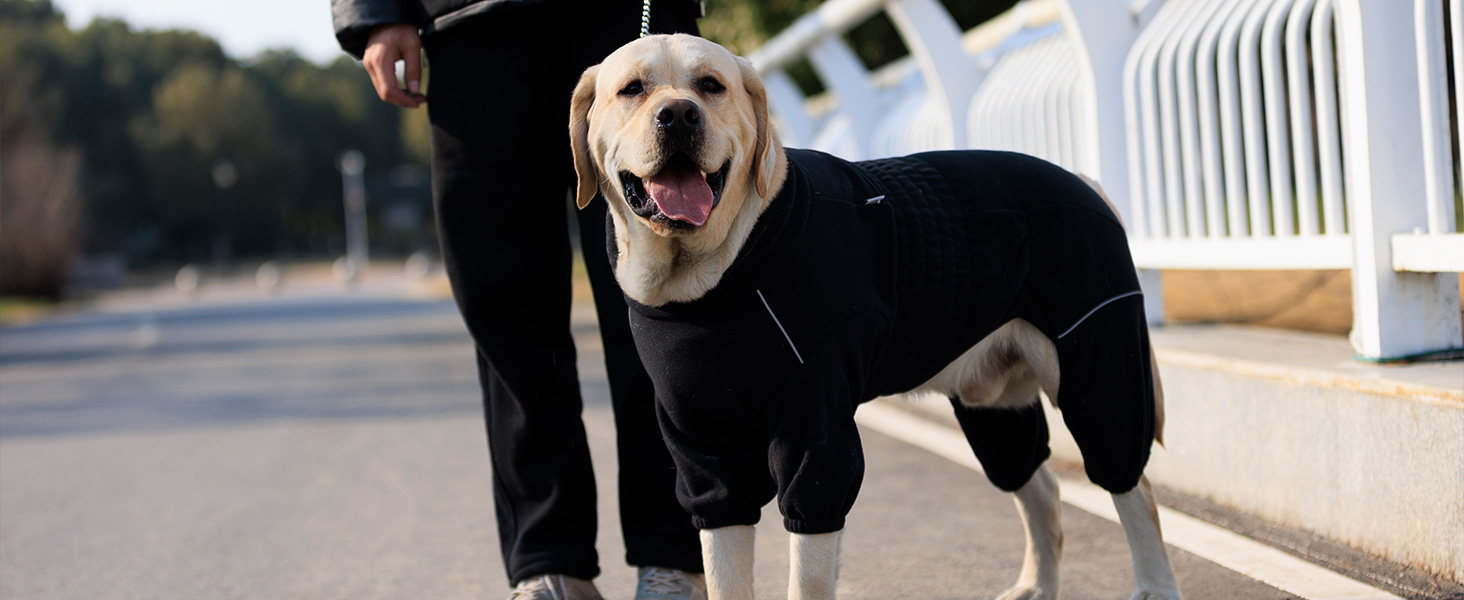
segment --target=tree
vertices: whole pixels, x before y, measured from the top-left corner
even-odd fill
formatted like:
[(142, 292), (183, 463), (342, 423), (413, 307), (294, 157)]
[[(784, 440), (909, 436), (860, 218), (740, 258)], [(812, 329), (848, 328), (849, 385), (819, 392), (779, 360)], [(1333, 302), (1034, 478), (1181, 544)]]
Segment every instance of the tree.
[[(154, 89), (151, 113), (133, 117), (130, 134), (142, 152), (149, 177), (148, 200), (152, 214), (168, 216), (162, 223), (164, 238), (182, 242), (183, 258), (199, 259), (198, 252), (206, 247), (209, 255), (221, 250), (215, 244), (222, 242), (225, 256), (237, 240), (246, 249), (269, 248), (275, 236), (269, 234), (278, 215), (278, 208), (265, 200), (289, 192), (290, 168), (277, 162), (273, 148), (273, 118), (258, 86), (238, 67), (228, 63), (221, 69), (205, 62), (178, 67)], [(230, 182), (229, 189), (218, 189), (211, 175), (215, 164), (229, 163), (238, 173), (237, 186)]]
[(82, 209), (77, 184), (81, 168), (81, 154), (74, 148), (59, 148), (32, 134), (5, 134), (6, 141), (0, 148), (0, 240), (0, 294), (59, 299), (66, 285), (70, 267), (79, 252), (79, 237)]
[(79, 249), (83, 207), (77, 185), (82, 167), (81, 153), (76, 147), (55, 140), (66, 110), (65, 91), (53, 76), (66, 74), (67, 58), (56, 43), (67, 34), (62, 18), (47, 1), (34, 3), (0, 0), (0, 107), (0, 293), (59, 299)]
[[(209, 259), (216, 233), (228, 233), (236, 257), (328, 252), (342, 229), (337, 155), (350, 147), (364, 152), (370, 165), (367, 184), (399, 199), (406, 195), (427, 204), (426, 186), (403, 188), (389, 174), (398, 164), (426, 164), (425, 124), (419, 117), (409, 126), (396, 109), (378, 101), (360, 65), (345, 57), (329, 65), (316, 65), (289, 51), (269, 51), (242, 61), (228, 57), (215, 40), (191, 31), (137, 31), (121, 20), (99, 19), (78, 30), (67, 29), (63, 16), (47, 0), (0, 0), (0, 150), (7, 165), (33, 164), (38, 156), (65, 166), (52, 173), (67, 176), (67, 194), (77, 221), (68, 228), (76, 252), (121, 254), (133, 265)], [(20, 208), (14, 199), (42, 197), (41, 191), (21, 193), (18, 186), (44, 184), (41, 180), (2, 173), (5, 209)], [(209, 178), (213, 164), (222, 159), (234, 165), (239, 175), (236, 186), (222, 191)], [(49, 263), (64, 274), (66, 261)]]

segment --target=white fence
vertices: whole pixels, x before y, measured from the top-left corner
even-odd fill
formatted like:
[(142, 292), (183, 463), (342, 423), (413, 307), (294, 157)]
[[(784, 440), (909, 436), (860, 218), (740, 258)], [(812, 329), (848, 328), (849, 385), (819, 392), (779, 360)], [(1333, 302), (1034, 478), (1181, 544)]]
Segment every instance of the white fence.
[[(1464, 271), (1464, 235), (1456, 227), (1464, 191), (1457, 121), (1464, 108), (1464, 42), (1464, 0), (1030, 0), (966, 33), (935, 0), (831, 0), (749, 56), (766, 78), (774, 111), (787, 145), (814, 147), (856, 160), (953, 147), (1024, 151), (1099, 178), (1124, 214), (1136, 263), (1142, 270), (1151, 315), (1160, 315), (1158, 269), (1352, 269), (1354, 283), (1354, 346), (1365, 359), (1397, 358), (1459, 348), (1461, 341), (1457, 272)], [(912, 56), (870, 74), (841, 36), (880, 10), (888, 14)], [(824, 98), (805, 99), (783, 69), (806, 57), (830, 92)]]
[(1335, 76), (1331, 0), (1178, 0), (1165, 4), (1128, 54), (1124, 83), (1130, 178), (1138, 183), (1133, 194), (1135, 249), (1145, 266), (1189, 268), (1350, 268), (1352, 247), (1347, 232)]

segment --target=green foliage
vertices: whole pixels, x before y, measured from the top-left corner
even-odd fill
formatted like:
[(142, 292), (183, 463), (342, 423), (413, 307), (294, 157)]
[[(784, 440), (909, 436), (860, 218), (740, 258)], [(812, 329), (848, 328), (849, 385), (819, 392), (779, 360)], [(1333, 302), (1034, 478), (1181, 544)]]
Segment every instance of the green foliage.
[[(78, 30), (68, 29), (62, 14), (47, 0), (0, 0), (0, 155), (8, 164), (49, 164), (73, 170), (69, 187), (57, 184), (53, 178), (5, 176), (4, 214), (53, 214), (24, 207), (20, 200), (69, 194), (74, 200), (70, 259), (77, 251), (123, 254), (134, 266), (157, 262), (203, 261), (214, 257), (221, 240), (235, 258), (334, 253), (341, 250), (343, 231), (337, 155), (353, 147), (367, 156), (369, 191), (426, 206), (429, 193), (423, 184), (406, 190), (392, 184), (387, 174), (402, 163), (426, 164), (419, 139), (411, 139), (412, 151), (404, 149), (400, 110), (378, 101), (361, 66), (345, 56), (327, 66), (314, 64), (289, 51), (270, 51), (243, 61), (228, 57), (214, 39), (191, 31), (138, 31), (115, 19), (99, 19)], [(8, 268), (0, 288), (13, 288), (18, 244), (0, 244), (0, 265)], [(233, 164), (238, 172), (237, 183), (225, 190), (216, 185), (210, 173), (219, 160)], [(19, 230), (18, 220), (0, 220), (6, 238)]]
[(771, 0), (763, 1), (741, 0), (711, 0), (706, 4), (707, 16), (698, 23), (703, 36), (725, 46), (736, 54), (745, 55), (763, 44), (768, 39), (791, 24), (800, 16), (812, 11), (820, 4), (821, 0)]
[(57, 11), (49, 0), (26, 1), (22, 0), (0, 0), (0, 22), (29, 26), (56, 24), (64, 22), (62, 14)]

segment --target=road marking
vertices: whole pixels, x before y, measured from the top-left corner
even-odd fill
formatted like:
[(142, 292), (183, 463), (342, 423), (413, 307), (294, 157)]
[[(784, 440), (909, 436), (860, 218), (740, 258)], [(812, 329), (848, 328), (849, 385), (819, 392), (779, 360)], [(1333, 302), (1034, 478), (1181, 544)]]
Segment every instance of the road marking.
[[(1159, 506), (1165, 542), (1229, 569), (1308, 600), (1403, 600), (1397, 596), (1320, 567), (1235, 533), (1166, 507)], [(867, 403), (856, 412), (855, 421), (860, 425), (923, 449), (978, 472), (983, 471), (963, 435), (958, 431), (886, 405)], [(1060, 477), (1060, 493), (1064, 503), (1111, 521), (1120, 522), (1109, 493), (1090, 483)]]

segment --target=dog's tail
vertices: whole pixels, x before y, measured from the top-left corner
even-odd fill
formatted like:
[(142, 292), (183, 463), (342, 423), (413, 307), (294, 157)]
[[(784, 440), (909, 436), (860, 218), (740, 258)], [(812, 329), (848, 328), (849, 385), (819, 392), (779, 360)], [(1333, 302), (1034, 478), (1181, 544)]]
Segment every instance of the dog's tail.
[(1163, 432), (1165, 420), (1164, 399), (1164, 395), (1158, 367), (1157, 360), (1151, 346), (1150, 351), (1151, 372), (1152, 374), (1155, 409), (1155, 430), (1154, 439), (1161, 447), (1164, 446), (1163, 436)]
[[(1163, 389), (1160, 379), (1158, 366), (1151, 346), (1150, 353), (1151, 368), (1155, 403), (1155, 440), (1163, 447), (1163, 428), (1165, 419)], [(1124, 226), (1121, 214), (1097, 181), (1079, 172), (1078, 177), (1088, 184), (1108, 206), (1120, 223)]]
[(1122, 216), (1120, 212), (1106, 194), (1106, 193), (1097, 181), (1081, 173), (1076, 173), (1078, 177), (1092, 188), (1111, 210), (1115, 217), (1119, 219), (1120, 223), (1126, 230), (1126, 224), (1123, 223)]

